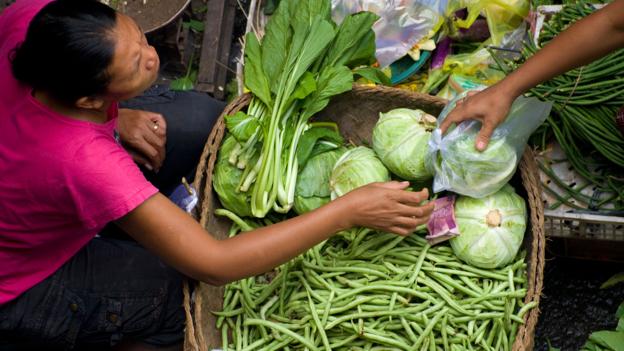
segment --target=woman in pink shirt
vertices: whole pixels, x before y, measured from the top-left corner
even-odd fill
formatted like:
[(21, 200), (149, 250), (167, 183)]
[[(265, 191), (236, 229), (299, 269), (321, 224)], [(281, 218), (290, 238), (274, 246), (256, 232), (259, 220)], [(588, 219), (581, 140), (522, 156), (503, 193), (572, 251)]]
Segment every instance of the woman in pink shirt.
[[(118, 102), (135, 97), (150, 87), (158, 76), (159, 58), (134, 21), (95, 1), (81, 0), (21, 0), (4, 11), (0, 21), (0, 268), (0, 349), (15, 347), (38, 349), (96, 349), (114, 347), (122, 349), (181, 349), (184, 321), (181, 292), (183, 275), (217, 285), (265, 272), (289, 260), (342, 229), (361, 225), (407, 236), (428, 218), (433, 205), (419, 206), (428, 196), (427, 191), (413, 192), (405, 191), (407, 184), (394, 182), (367, 185), (310, 213), (222, 241), (216, 240), (196, 222), (147, 181), (132, 158), (116, 139)], [(109, 223), (114, 223), (136, 241), (129, 241), (95, 236)], [(149, 125), (157, 138), (161, 124), (156, 117)], [(163, 157), (137, 161), (158, 167)]]

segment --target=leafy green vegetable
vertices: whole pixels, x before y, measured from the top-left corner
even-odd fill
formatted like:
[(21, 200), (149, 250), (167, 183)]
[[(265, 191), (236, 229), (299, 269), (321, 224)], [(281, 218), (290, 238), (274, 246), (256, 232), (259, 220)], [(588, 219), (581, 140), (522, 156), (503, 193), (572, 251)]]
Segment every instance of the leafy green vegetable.
[(294, 203), (294, 209), (299, 215), (313, 210), (329, 202), (331, 193), (330, 186), (330, 178), (332, 170), (337, 161), (347, 150), (343, 148), (337, 149), (325, 152), (310, 158), (306, 165), (298, 175)]
[(240, 191), (240, 183), (243, 175), (243, 171), (230, 164), (228, 158), (233, 149), (241, 146), (232, 135), (227, 135), (220, 149), (214, 171), (213, 186), (218, 195), (222, 205), (227, 209), (239, 216), (251, 216), (250, 200), (248, 194)]
[(259, 127), (259, 123), (257, 119), (252, 116), (250, 116), (243, 112), (239, 111), (233, 115), (226, 116), (225, 119), (226, 126), (228, 130), (236, 139), (239, 143), (243, 143), (253, 136)]
[(624, 272), (619, 272), (621, 273), (616, 274), (610, 278), (604, 283), (600, 286), (600, 289), (604, 289), (609, 288), (620, 283), (624, 283)]
[(392, 84), (389, 77), (377, 68), (373, 67), (362, 67), (354, 70), (353, 71), (354, 76), (359, 76), (375, 83), (378, 84), (389, 86)]
[(412, 110), (404, 108), (399, 108), (380, 114), (380, 118), (373, 130), (372, 142), (374, 150), (386, 167), (393, 173), (406, 180), (412, 180), (422, 182), (431, 179), (432, 175), (425, 167), (425, 158), (431, 133), (436, 127), (436, 118), (420, 110)]
[(301, 137), (297, 151), (297, 159), (300, 167), (304, 167), (310, 157), (314, 156), (313, 152), (319, 141), (323, 141), (332, 148), (336, 148), (344, 143), (342, 136), (338, 133), (337, 129), (331, 129), (320, 127), (311, 128), (304, 133)]
[(370, 183), (377, 182), (384, 182), (390, 180), (390, 174), (384, 165), (375, 154), (373, 150), (363, 146), (359, 146), (348, 151), (337, 161), (331, 174), (330, 180), (331, 198), (334, 199), (344, 195), (350, 191)]
[[(374, 60), (374, 33), (371, 25), (379, 18), (371, 13), (364, 12), (348, 16), (339, 27), (331, 19), (331, 4), (329, 0), (282, 0), (266, 26), (265, 35), (261, 42), (251, 33), (246, 36), (245, 59), (245, 84), (253, 96), (246, 115), (242, 112), (227, 118), (228, 129), (242, 145), (232, 150), (228, 158), (230, 163), (244, 170), (241, 191), (249, 191), (251, 195), (252, 215), (263, 218), (271, 209), (285, 214), (293, 206), (298, 172), (311, 156), (335, 147), (342, 140), (337, 134), (310, 128), (309, 119), (328, 105), (331, 97), (351, 89), (353, 82), (352, 64)], [(324, 143), (316, 143), (320, 138)]]
[[(612, 331), (598, 331), (590, 334), (589, 338), (589, 342), (593, 343), (603, 348), (607, 348), (607, 350), (618, 351), (624, 350), (624, 332)], [(587, 347), (590, 345), (586, 345), (583, 347)]]
[(465, 196), (459, 196), (455, 204), (455, 216), (459, 229), (460, 235), (451, 239), (450, 244), (455, 254), (464, 261), (474, 266), (484, 268), (495, 268), (503, 266), (509, 263), (515, 258), (522, 243), (526, 228), (527, 214), (525, 202), (514, 190), (509, 184), (494, 194), (480, 199), (472, 198)]

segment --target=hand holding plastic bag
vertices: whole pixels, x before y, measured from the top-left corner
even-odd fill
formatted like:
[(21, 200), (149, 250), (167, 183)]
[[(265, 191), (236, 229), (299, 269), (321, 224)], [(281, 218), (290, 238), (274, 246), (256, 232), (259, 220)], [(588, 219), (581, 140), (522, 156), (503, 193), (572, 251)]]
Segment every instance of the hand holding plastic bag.
[(471, 197), (480, 198), (493, 194), (502, 188), (512, 177), (520, 160), (529, 137), (545, 120), (551, 109), (553, 103), (542, 102), (535, 98), (520, 97), (513, 103), (506, 119), (496, 129), (493, 133), (488, 147), (483, 151), (478, 151), (475, 147), (475, 141), (481, 127), (481, 122), (472, 120), (463, 122), (443, 136), (439, 127), (446, 117), (455, 107), (457, 102), (466, 96), (467, 92), (461, 94), (447, 105), (438, 118), (438, 128), (433, 133), (429, 143), (429, 148), (426, 158), (427, 169), (434, 174), (433, 190), (435, 193), (446, 190)]

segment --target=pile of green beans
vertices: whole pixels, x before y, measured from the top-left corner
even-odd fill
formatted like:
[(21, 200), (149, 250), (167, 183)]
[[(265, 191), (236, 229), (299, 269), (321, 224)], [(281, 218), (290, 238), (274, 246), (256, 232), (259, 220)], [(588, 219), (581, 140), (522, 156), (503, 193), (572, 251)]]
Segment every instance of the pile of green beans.
[(335, 237), (266, 275), (246, 279), (227, 285), (222, 312), (212, 312), (218, 317), (217, 326), (222, 332), (224, 350), (437, 350), (509, 350), (525, 314), (536, 306), (535, 302), (523, 303), (526, 292), (526, 264), (522, 253), (512, 264), (500, 269), (485, 270), (466, 265), (457, 258), (448, 245), (442, 244), (432, 247), (418, 234), (407, 237), (372, 232), (367, 229), (359, 229)]
[[(619, 50), (580, 68), (572, 70), (550, 80), (529, 91), (540, 99), (554, 102), (553, 112), (544, 126), (537, 131), (532, 138), (532, 143), (545, 150), (549, 141), (554, 137), (561, 146), (566, 155), (568, 161), (577, 173), (587, 180), (595, 190), (605, 194), (599, 202), (593, 202), (592, 198), (580, 193), (588, 184), (559, 184), (569, 195), (559, 199), (559, 203), (564, 203), (574, 208), (607, 209), (624, 210), (624, 137), (617, 127), (615, 118), (618, 111), (624, 104), (624, 50)], [(562, 11), (555, 14), (545, 23), (539, 37), (540, 47), (546, 44), (562, 31), (578, 20), (594, 12), (596, 8), (585, 0), (563, 5)], [(522, 61), (509, 65), (498, 63), (505, 71), (510, 72), (538, 51), (539, 47), (530, 40), (524, 48)], [(553, 173), (550, 164), (543, 164), (541, 169)], [(556, 182), (561, 181), (553, 174), (549, 176)]]

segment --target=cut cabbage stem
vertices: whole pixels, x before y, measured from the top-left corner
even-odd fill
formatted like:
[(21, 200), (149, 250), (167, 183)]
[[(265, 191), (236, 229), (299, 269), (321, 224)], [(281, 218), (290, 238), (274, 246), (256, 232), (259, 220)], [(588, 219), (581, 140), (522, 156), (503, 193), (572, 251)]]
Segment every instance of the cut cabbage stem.
[(497, 209), (493, 210), (492, 210), (487, 214), (486, 219), (486, 223), (487, 223), (489, 227), (500, 227), (500, 226), (502, 222), (502, 217), (500, 211)]

